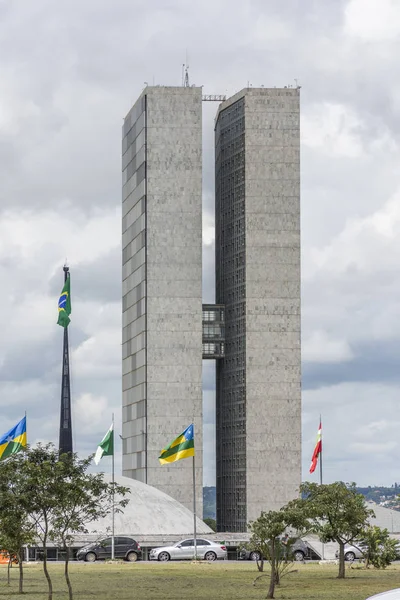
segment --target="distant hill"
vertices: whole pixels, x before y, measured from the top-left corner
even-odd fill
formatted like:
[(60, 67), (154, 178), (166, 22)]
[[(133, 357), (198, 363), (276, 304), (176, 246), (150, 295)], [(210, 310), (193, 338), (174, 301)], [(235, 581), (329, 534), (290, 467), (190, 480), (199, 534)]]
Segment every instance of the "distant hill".
[[(357, 487), (357, 491), (363, 495), (367, 501), (374, 502), (395, 510), (400, 510), (400, 501), (397, 496), (400, 496), (400, 484), (396, 482), (390, 487), (379, 486)], [(216, 487), (203, 487), (203, 518), (216, 518)]]
[(390, 487), (379, 486), (357, 487), (357, 491), (363, 495), (367, 501), (373, 502), (395, 510), (400, 510), (400, 502), (399, 498), (400, 492), (400, 485), (396, 482)]

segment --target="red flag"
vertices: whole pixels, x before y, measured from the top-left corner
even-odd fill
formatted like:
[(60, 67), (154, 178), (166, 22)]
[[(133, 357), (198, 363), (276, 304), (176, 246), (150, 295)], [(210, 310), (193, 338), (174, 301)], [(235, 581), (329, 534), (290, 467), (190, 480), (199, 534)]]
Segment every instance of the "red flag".
[(322, 425), (320, 420), (320, 422), (317, 437), (316, 445), (315, 446), (312, 457), (310, 469), (310, 473), (313, 473), (315, 471), (318, 461), (319, 455), (321, 454), (322, 450)]

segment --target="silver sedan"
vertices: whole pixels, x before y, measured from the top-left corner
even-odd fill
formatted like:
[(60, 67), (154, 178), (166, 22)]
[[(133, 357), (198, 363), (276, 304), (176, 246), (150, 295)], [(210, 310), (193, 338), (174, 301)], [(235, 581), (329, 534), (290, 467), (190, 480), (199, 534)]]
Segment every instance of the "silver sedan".
[[(366, 547), (362, 545), (358, 546), (352, 545), (348, 545), (346, 544), (344, 548), (344, 556), (345, 560), (351, 562), (355, 560), (356, 559), (360, 559), (364, 558), (364, 552), (366, 551)], [(335, 556), (338, 560), (339, 556), (339, 550), (336, 550)]]
[[(194, 538), (191, 539), (187, 539), (170, 546), (155, 548), (150, 551), (149, 559), (152, 560), (164, 561), (175, 560), (189, 560), (194, 559)], [(198, 559), (204, 559), (210, 561), (214, 561), (218, 559), (223, 559), (227, 558), (227, 550), (225, 545), (200, 538), (196, 540), (196, 555)]]

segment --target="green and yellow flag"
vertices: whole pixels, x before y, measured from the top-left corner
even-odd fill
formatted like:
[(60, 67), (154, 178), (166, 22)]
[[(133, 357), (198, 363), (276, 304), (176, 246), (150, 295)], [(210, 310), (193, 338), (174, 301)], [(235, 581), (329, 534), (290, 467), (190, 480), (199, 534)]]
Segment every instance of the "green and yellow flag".
[(68, 275), (66, 280), (58, 302), (58, 319), (57, 324), (63, 327), (67, 327), (70, 322), (69, 316), (71, 313), (70, 283), (70, 275)]
[(160, 464), (171, 463), (189, 457), (195, 456), (194, 439), (194, 425), (192, 424), (168, 446), (162, 450), (159, 458)]
[(4, 435), (0, 436), (0, 460), (4, 459), (16, 453), (27, 445), (26, 422), (26, 417), (25, 417), (8, 431)]

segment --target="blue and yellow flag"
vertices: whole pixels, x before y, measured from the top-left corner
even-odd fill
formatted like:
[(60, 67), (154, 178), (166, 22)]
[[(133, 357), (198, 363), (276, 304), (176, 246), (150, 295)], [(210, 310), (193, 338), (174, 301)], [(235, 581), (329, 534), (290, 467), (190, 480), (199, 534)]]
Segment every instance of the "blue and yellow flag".
[(162, 450), (159, 459), (160, 464), (171, 463), (188, 457), (195, 456), (194, 439), (194, 425), (192, 424), (168, 446)]
[(7, 458), (11, 455), (16, 453), (27, 445), (26, 422), (26, 415), (24, 418), (6, 433), (0, 437), (0, 460)]
[(70, 275), (68, 275), (66, 280), (58, 302), (58, 319), (57, 324), (63, 327), (67, 327), (70, 322), (71, 306), (70, 287)]

